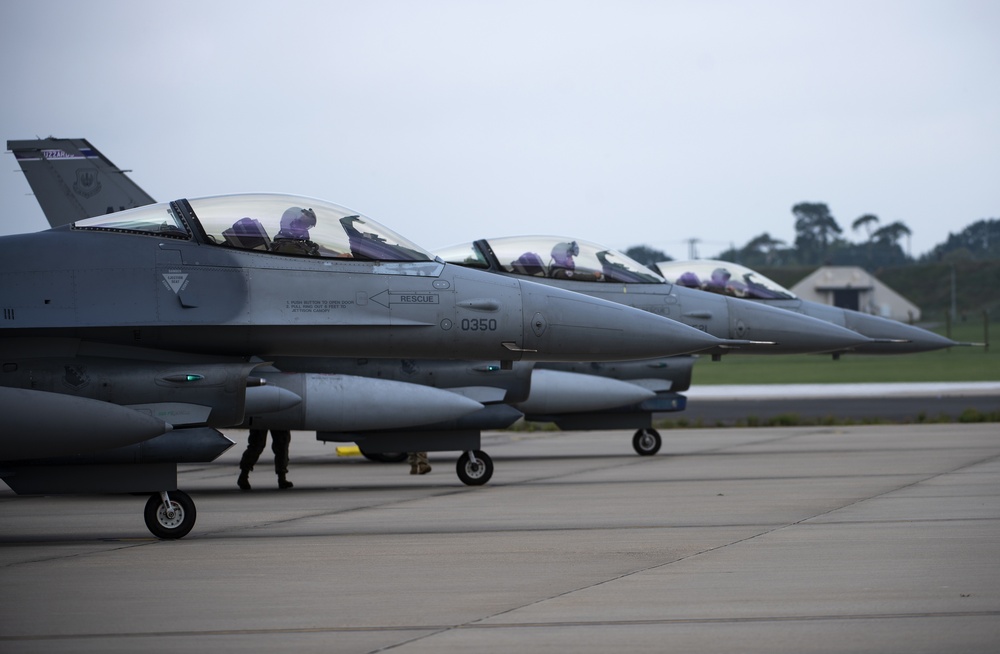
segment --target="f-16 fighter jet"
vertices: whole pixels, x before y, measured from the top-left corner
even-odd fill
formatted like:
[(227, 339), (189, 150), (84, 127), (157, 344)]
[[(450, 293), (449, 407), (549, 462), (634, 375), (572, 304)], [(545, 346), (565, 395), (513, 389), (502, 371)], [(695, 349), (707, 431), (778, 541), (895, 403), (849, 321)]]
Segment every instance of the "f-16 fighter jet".
[(861, 354), (899, 354), (925, 352), (963, 344), (924, 329), (898, 321), (871, 314), (801, 299), (791, 291), (753, 270), (739, 264), (715, 260), (694, 260), (661, 262), (657, 264), (658, 271), (669, 281), (679, 286), (759, 302), (764, 305), (794, 312), (848, 328), (872, 339), (849, 350)]
[[(741, 347), (721, 347), (712, 352), (714, 359), (726, 352), (754, 354), (788, 354), (847, 350), (869, 342), (869, 338), (838, 325), (800, 315), (789, 320), (789, 313), (733, 297), (713, 296), (670, 283), (656, 273), (618, 251), (585, 240), (552, 236), (528, 236), (485, 239), (440, 250), (437, 254), (445, 261), (518, 279), (526, 279), (616, 302), (674, 319), (724, 339), (745, 339)], [(652, 425), (652, 413), (683, 410), (687, 399), (677, 393), (689, 386), (691, 361), (658, 360), (605, 364), (560, 364), (560, 370), (610, 376), (656, 391), (656, 397), (614, 408), (577, 411), (536, 411), (526, 413), (526, 419), (557, 423), (560, 427), (578, 429), (636, 429), (632, 445), (640, 455), (656, 454), (663, 441)]]
[[(18, 416), (3, 430), (0, 475), (16, 492), (154, 492), (146, 511), (147, 523), (156, 534), (173, 538), (188, 532), (194, 513), (193, 502), (176, 489), (176, 462), (145, 462), (139, 444), (168, 434), (172, 443), (183, 443), (184, 434), (241, 424), (250, 402), (258, 413), (282, 410), (302, 399), (293, 392), (255, 394), (253, 372), (261, 359), (277, 356), (348, 356), (489, 359), (504, 365), (520, 360), (620, 360), (717, 348), (719, 339), (668, 319), (567, 291), (448, 265), (405, 238), (354, 211), (321, 200), (277, 194), (248, 194), (173, 201), (85, 219), (42, 232), (0, 238), (0, 412)], [(143, 415), (123, 429), (121, 407)], [(50, 462), (30, 445), (44, 439)], [(80, 406), (67, 408), (66, 395), (81, 400)], [(78, 425), (80, 415), (88, 421), (86, 434)], [(30, 415), (47, 416), (32, 426)]]
[[(290, 382), (301, 385), (307, 376), (316, 386), (325, 374), (343, 372), (396, 379), (446, 388), (482, 401), (489, 406), (463, 416), (425, 424), (417, 429), (401, 426), (395, 429), (358, 427), (346, 432), (327, 420), (317, 421), (315, 406), (333, 406), (335, 402), (320, 402), (317, 393), (310, 393), (312, 411), (304, 405), (264, 415), (247, 415), (247, 425), (316, 429), (318, 439), (359, 442), (367, 456), (378, 456), (395, 448), (460, 449), (468, 452), (458, 462), (459, 477), (467, 483), (486, 483), (492, 466), (488, 456), (478, 449), (481, 429), (506, 427), (523, 414), (545, 420), (552, 414), (562, 424), (568, 420), (595, 425), (596, 411), (611, 410), (613, 423), (649, 427), (652, 411), (683, 410), (685, 399), (676, 392), (688, 387), (675, 379), (679, 375), (690, 381), (691, 360), (675, 359), (609, 363), (562, 363), (563, 370), (532, 370), (530, 365), (519, 366), (520, 371), (504, 371), (489, 362), (430, 361), (377, 359), (358, 361), (293, 357), (278, 362), (284, 373), (266, 375), (270, 381), (289, 387)], [(81, 139), (52, 139), (8, 142), (52, 225), (61, 224), (67, 216), (86, 217), (154, 201), (92, 145)], [(633, 443), (639, 453), (649, 453), (650, 429), (637, 433)], [(762, 347), (771, 352), (788, 351), (786, 344), (743, 342), (742, 348)], [(565, 370), (566, 365), (587, 370), (587, 376)], [(611, 378), (624, 376), (629, 382)], [(418, 431), (420, 444), (413, 442)], [(550, 368), (561, 364), (547, 363)]]

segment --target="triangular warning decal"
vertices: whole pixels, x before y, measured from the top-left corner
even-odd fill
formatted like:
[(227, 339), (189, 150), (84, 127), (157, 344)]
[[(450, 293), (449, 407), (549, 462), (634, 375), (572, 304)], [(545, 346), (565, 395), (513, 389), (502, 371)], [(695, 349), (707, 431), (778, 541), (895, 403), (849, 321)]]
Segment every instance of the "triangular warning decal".
[(188, 275), (185, 273), (164, 273), (163, 277), (166, 284), (175, 294), (179, 292), (185, 286)]

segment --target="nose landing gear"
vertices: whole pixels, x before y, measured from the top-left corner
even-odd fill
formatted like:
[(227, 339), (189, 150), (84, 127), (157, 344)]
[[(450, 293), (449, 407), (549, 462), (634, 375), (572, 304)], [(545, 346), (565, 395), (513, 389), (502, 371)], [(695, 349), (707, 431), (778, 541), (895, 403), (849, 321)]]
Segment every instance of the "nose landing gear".
[(457, 474), (461, 481), (467, 485), (474, 486), (486, 484), (492, 476), (494, 468), (492, 460), (485, 452), (478, 450), (471, 450), (463, 453), (459, 458), (457, 462)]
[(640, 455), (647, 456), (656, 454), (662, 446), (662, 439), (659, 433), (654, 428), (646, 428), (636, 431), (632, 442), (634, 450)]
[(180, 539), (189, 533), (193, 527), (196, 519), (196, 511), (194, 503), (187, 494), (178, 490), (168, 492), (164, 491), (152, 494), (146, 504), (144, 511), (144, 519), (147, 527), (154, 536), (161, 539)]

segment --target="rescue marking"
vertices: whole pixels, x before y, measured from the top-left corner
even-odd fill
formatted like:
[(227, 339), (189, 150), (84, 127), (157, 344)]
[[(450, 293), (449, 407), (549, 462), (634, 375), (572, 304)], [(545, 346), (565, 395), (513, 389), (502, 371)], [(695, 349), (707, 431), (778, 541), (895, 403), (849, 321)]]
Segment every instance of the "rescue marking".
[(368, 298), (373, 302), (387, 308), (393, 304), (440, 304), (440, 294), (432, 293), (406, 292), (394, 292), (384, 291)]

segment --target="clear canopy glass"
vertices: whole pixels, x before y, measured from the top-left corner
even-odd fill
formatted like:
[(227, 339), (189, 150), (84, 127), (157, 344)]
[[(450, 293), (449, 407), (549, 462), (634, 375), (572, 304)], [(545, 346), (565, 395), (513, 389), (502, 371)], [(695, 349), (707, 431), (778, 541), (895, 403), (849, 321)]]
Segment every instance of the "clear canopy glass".
[(189, 233), (183, 224), (173, 212), (168, 203), (161, 203), (119, 212), (100, 215), (75, 222), (73, 228), (80, 229), (164, 235), (175, 237), (188, 237)]
[[(419, 246), (384, 226), (354, 211), (326, 201), (298, 196), (274, 194), (241, 194), (209, 197), (189, 200), (195, 219), (209, 242), (225, 247), (289, 255), (388, 261), (432, 261), (434, 256)], [(97, 229), (136, 233), (154, 233), (158, 235), (188, 236), (183, 221), (175, 215), (169, 204), (157, 204), (80, 221), (73, 225), (78, 229)]]
[(795, 294), (768, 278), (744, 266), (729, 262), (713, 260), (664, 261), (656, 265), (666, 280), (679, 285), (742, 298), (757, 299), (796, 299)]
[[(527, 276), (559, 278), (586, 281), (628, 283), (664, 283), (664, 279), (651, 270), (620, 252), (588, 241), (552, 236), (521, 236), (489, 239), (488, 243), (502, 270), (509, 273)], [(462, 244), (439, 251), (438, 256), (446, 262), (471, 267), (488, 268), (489, 263), (484, 254), (472, 244)]]

